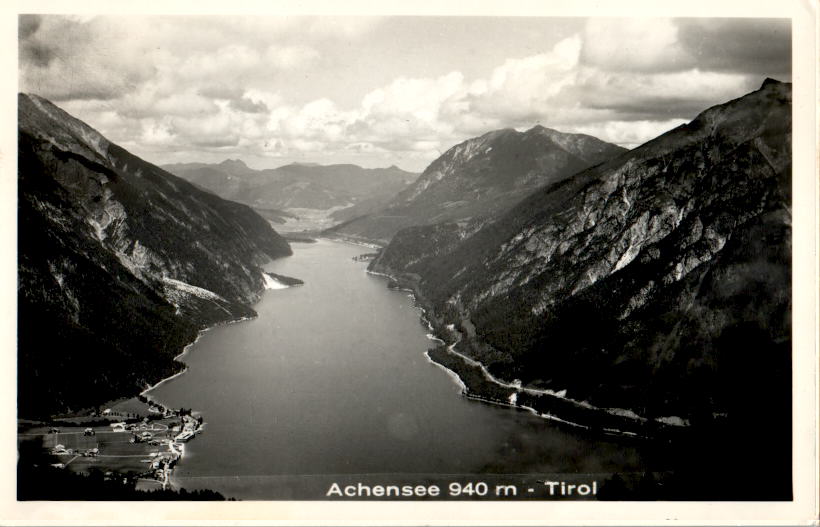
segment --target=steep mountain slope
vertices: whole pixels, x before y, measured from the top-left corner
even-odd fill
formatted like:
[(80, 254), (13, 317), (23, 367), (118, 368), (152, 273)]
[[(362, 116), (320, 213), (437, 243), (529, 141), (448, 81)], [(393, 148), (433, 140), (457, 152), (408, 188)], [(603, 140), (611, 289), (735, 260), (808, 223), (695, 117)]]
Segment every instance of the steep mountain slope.
[[(433, 319), (449, 342), (458, 342), (455, 349), (482, 362), (495, 377), (581, 403), (573, 408), (619, 408), (622, 415), (677, 424), (723, 421), (748, 425), (763, 416), (773, 424), (760, 438), (779, 432), (778, 445), (787, 437), (790, 396), (791, 318), (791, 85), (767, 79), (759, 91), (702, 112), (696, 119), (606, 163), (539, 190), (496, 222), (480, 225), (445, 224), (400, 231), (371, 268), (399, 276), (403, 282), (416, 288), (433, 309)], [(494, 399), (518, 394), (518, 403), (538, 407), (547, 400), (516, 389), (502, 389)], [(467, 364), (451, 354), (436, 355), (457, 370)]]
[(289, 246), (265, 221), (246, 206), (224, 200), (205, 192), (112, 144), (99, 133), (40, 97), (21, 94), (18, 99), (19, 152), (18, 333), (18, 405), (20, 416), (37, 415), (100, 403), (119, 395), (134, 393), (179, 369), (173, 359), (204, 325), (255, 314), (249, 306), (256, 301), (266, 282), (259, 264), (291, 253)]
[(402, 192), (384, 209), (368, 216), (358, 218), (334, 228), (332, 232), (353, 238), (384, 242), (388, 242), (396, 232), (405, 227), (446, 222), (461, 222), (479, 218), (493, 218), (507, 210), (538, 187), (559, 181), (581, 170), (609, 159), (626, 150), (584, 134), (568, 134), (537, 126), (525, 132), (518, 132), (512, 129), (494, 131), (455, 146), (431, 163), (415, 183)]
[(327, 211), (330, 221), (339, 222), (368, 213), (382, 207), (415, 179), (417, 175), (392, 166), (384, 169), (366, 169), (352, 164), (332, 165), (301, 164), (296, 163), (272, 169), (252, 170), (239, 160), (227, 160), (215, 165), (194, 163), (186, 164), (166, 165), (165, 169), (219, 195), (224, 198), (239, 201), (260, 210), (280, 210), (285, 213), (279, 216), (286, 219), (302, 209)]

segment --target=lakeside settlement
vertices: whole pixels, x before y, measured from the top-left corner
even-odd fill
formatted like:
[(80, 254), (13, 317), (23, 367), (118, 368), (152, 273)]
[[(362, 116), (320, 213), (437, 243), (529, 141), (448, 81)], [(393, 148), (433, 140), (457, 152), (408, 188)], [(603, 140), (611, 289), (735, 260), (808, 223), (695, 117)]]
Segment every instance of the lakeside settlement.
[[(149, 392), (158, 386), (184, 373), (188, 369), (184, 367), (181, 371), (147, 388), (137, 397), (112, 401), (98, 408), (38, 421), (21, 419), (18, 423), (18, 450), (25, 441), (42, 441), (41, 449), (51, 458), (51, 467), (76, 473), (88, 474), (99, 470), (106, 479), (134, 480), (136, 490), (172, 489), (171, 473), (184, 456), (186, 443), (204, 430), (205, 420), (199, 412), (186, 408), (171, 409), (150, 397)], [(265, 290), (283, 289), (304, 284), (302, 280), (265, 271)], [(180, 361), (204, 333), (216, 326), (246, 321), (248, 316), (201, 330), (196, 340), (185, 347), (175, 360)]]
[(135, 480), (137, 490), (169, 489), (170, 476), (175, 466), (184, 456), (185, 444), (202, 431), (205, 423), (202, 416), (188, 409), (170, 409), (141, 395), (134, 398), (115, 401), (105, 408), (80, 415), (65, 416), (47, 421), (21, 421), (18, 425), (18, 446), (25, 441), (42, 441), (42, 447), (51, 457), (51, 467), (78, 473), (102, 472), (106, 479), (122, 478)]

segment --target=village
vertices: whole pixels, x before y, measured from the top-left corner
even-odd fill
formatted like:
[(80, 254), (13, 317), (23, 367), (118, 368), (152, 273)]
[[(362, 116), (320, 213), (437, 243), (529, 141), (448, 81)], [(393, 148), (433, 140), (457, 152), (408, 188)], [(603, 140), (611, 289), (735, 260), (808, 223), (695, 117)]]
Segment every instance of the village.
[(51, 456), (52, 467), (87, 474), (95, 470), (101, 471), (107, 479), (127, 477), (136, 479), (136, 488), (142, 490), (167, 489), (170, 485), (170, 477), (174, 467), (184, 455), (185, 444), (201, 431), (204, 423), (201, 416), (193, 416), (190, 410), (182, 409), (172, 410), (142, 397), (118, 401), (104, 408), (81, 415), (66, 416), (49, 422), (20, 422), (18, 430), (18, 446), (25, 441), (42, 441), (43, 453)]

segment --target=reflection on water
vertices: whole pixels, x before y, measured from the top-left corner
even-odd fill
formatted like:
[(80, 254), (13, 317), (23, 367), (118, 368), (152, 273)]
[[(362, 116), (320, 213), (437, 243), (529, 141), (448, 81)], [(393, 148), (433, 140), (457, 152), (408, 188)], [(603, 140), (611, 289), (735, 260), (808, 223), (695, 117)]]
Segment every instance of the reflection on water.
[(260, 316), (256, 319), (207, 331), (186, 357), (187, 373), (159, 387), (151, 394), (171, 407), (191, 407), (201, 412), (207, 421), (206, 431), (188, 444), (186, 454), (175, 474), (175, 481), (189, 488), (211, 488), (239, 498), (287, 499), (314, 480), (288, 477), (298, 475), (356, 474), (591, 473), (636, 470), (642, 463), (637, 449), (625, 442), (585, 436), (519, 410), (473, 402), (459, 396), (456, 384), (422, 354), (431, 345), (409, 294), (388, 290), (383, 279), (365, 274), (366, 263), (351, 260), (369, 249), (328, 241), (312, 244), (293, 244), (294, 255), (267, 265), (270, 271), (303, 279), (305, 286), (267, 292), (256, 308)]

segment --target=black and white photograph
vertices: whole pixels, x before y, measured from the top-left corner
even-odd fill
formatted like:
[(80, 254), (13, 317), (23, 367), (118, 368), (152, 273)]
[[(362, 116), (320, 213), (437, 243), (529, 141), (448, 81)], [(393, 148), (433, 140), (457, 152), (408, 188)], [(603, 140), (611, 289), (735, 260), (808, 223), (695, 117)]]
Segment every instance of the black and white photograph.
[[(816, 209), (817, 166), (797, 163), (792, 145), (816, 147), (814, 135), (796, 138), (796, 116), (816, 119), (816, 90), (801, 112), (793, 103), (793, 85), (816, 78), (797, 74), (794, 16), (666, 16), (610, 13), (509, 15), (373, 13), (120, 13), (65, 10), (17, 12), (15, 164), (4, 169), (15, 182), (15, 249), (14, 378), (8, 378), (17, 429), (13, 499), (20, 506), (36, 502), (294, 502), (304, 510), (334, 502), (400, 502), (559, 506), (566, 502), (625, 502), (636, 508), (663, 501), (786, 506), (817, 497), (795, 476), (799, 458), (817, 464), (798, 440), (816, 441), (816, 424), (798, 419), (799, 398), (816, 407), (817, 386), (804, 383), (816, 361), (816, 326), (797, 340), (797, 316), (816, 324)], [(797, 247), (808, 250), (809, 280), (796, 272)], [(809, 310), (796, 310), (795, 290), (809, 295)]]

